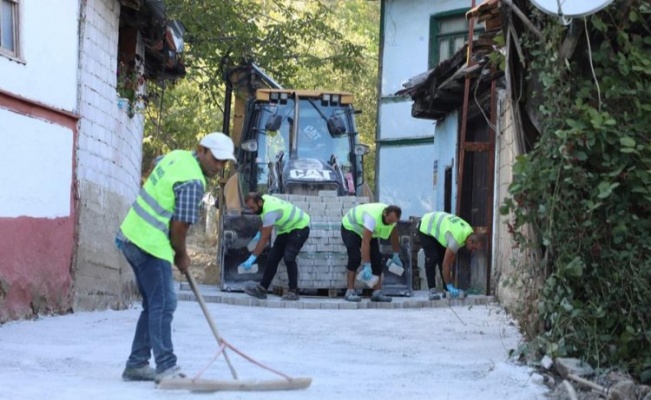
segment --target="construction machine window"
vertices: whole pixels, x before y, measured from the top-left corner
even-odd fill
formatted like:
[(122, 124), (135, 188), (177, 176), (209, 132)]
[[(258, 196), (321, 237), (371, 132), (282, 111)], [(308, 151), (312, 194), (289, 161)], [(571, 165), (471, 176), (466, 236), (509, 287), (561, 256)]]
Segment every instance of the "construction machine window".
[[(281, 161), (287, 155), (289, 155), (289, 137), (290, 133), (289, 126), (286, 120), (292, 108), (291, 106), (266, 106), (259, 122), (258, 146), (256, 162), (257, 170), (257, 191), (263, 193), (267, 193), (269, 187), (273, 180), (272, 172), (274, 164)], [(270, 125), (269, 122), (274, 119), (278, 120), (278, 116), (282, 117), (279, 127)]]
[[(298, 121), (295, 138), (291, 137), (296, 121), (294, 105), (292, 100), (284, 104), (270, 104), (264, 106), (258, 124), (258, 150), (256, 162), (257, 166), (257, 190), (264, 192), (273, 185), (275, 168), (291, 157), (299, 159), (315, 159), (331, 165), (337, 164), (344, 174), (352, 173), (351, 155), (351, 148), (355, 144), (353, 132), (354, 127), (348, 126), (347, 114), (352, 111), (347, 107), (336, 105), (324, 105), (319, 101), (303, 99), (299, 100)], [(332, 129), (328, 129), (329, 119), (332, 126), (332, 120), (336, 119), (338, 124), (345, 127), (345, 131), (341, 133), (331, 134)], [(290, 154), (290, 142), (296, 140), (296, 154)]]

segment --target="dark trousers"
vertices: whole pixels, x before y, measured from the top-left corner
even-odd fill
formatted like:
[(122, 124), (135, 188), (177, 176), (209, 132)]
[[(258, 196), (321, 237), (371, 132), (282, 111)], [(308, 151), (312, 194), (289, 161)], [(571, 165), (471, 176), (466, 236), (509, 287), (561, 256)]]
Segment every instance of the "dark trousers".
[[(439, 268), (442, 268), (442, 264), (446, 249), (443, 245), (442, 245), (433, 237), (418, 231), (425, 256), (425, 272), (429, 290), (436, 287), (435, 275), (436, 273), (436, 265), (439, 265)], [(446, 282), (442, 275), (442, 270), (440, 270), (443, 285), (445, 286)]]
[(287, 270), (290, 290), (297, 290), (298, 270), (296, 258), (308, 237), (310, 231), (309, 226), (304, 228), (293, 230), (287, 233), (277, 235), (273, 245), (268, 256), (262, 279), (260, 285), (266, 289), (268, 289), (277, 271), (281, 259), (284, 260)]
[(126, 366), (130, 368), (138, 368), (149, 364), (149, 360), (152, 352), (156, 365), (156, 372), (160, 373), (176, 365), (177, 358), (173, 350), (171, 324), (174, 312), (177, 306), (177, 300), (171, 262), (150, 255), (131, 242), (120, 241), (118, 245), (134, 272), (137, 285), (142, 297), (142, 309), (137, 323), (130, 354)]
[[(361, 251), (362, 237), (355, 232), (347, 229), (342, 224), (341, 229), (341, 236), (344, 244), (347, 250), (348, 260), (346, 268), (350, 271), (356, 271), (361, 264), (362, 260)], [(370, 242), (370, 252), (372, 273), (375, 275), (380, 276), (382, 272), (382, 256), (379, 247), (379, 238), (372, 238)]]

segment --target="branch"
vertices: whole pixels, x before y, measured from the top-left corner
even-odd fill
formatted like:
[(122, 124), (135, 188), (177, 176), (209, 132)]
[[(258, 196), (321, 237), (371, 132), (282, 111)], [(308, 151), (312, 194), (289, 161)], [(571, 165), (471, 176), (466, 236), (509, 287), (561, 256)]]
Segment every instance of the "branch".
[(540, 40), (544, 40), (544, 36), (518, 7), (510, 0), (502, 0), (504, 4), (505, 4), (511, 8), (513, 12), (517, 15), (527, 28)]
[(593, 382), (587, 380), (577, 376), (573, 374), (569, 374), (568, 373), (567, 378), (575, 381), (583, 385), (595, 390), (598, 393), (603, 396), (607, 396), (609, 392), (610, 391), (606, 388)]

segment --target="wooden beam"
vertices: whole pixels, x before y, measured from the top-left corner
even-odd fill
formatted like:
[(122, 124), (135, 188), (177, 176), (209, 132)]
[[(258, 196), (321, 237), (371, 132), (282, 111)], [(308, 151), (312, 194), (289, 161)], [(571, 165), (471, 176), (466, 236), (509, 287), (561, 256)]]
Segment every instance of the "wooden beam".
[(492, 150), (491, 147), (491, 143), (487, 142), (465, 142), (463, 146), (464, 151), (475, 152), (488, 152)]
[(510, 0), (502, 0), (505, 4), (511, 8), (512, 10), (524, 24), (539, 40), (543, 41), (544, 37), (542, 34), (520, 9)]
[(285, 390), (293, 390), (304, 389), (310, 386), (312, 378), (302, 378), (282, 379), (262, 381), (250, 380), (218, 380), (196, 379), (179, 379), (171, 378), (169, 379), (163, 379), (158, 385), (158, 389), (177, 390), (187, 390), (195, 392), (239, 391), (262, 391)]

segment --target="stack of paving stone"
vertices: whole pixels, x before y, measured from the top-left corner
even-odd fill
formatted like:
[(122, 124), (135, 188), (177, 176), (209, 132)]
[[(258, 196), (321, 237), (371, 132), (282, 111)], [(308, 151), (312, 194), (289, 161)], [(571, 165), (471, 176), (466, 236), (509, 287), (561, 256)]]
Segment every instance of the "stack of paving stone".
[[(310, 235), (297, 258), (299, 273), (298, 286), (300, 290), (318, 290), (322, 289), (337, 290), (346, 288), (346, 270), (347, 256), (346, 249), (341, 238), (341, 225), (343, 215), (353, 207), (359, 204), (368, 203), (368, 197), (338, 197), (336, 191), (320, 191), (318, 196), (293, 195), (273, 195), (290, 202), (309, 214), (311, 218)], [(288, 287), (288, 277), (283, 261), (271, 286), (283, 289)]]

